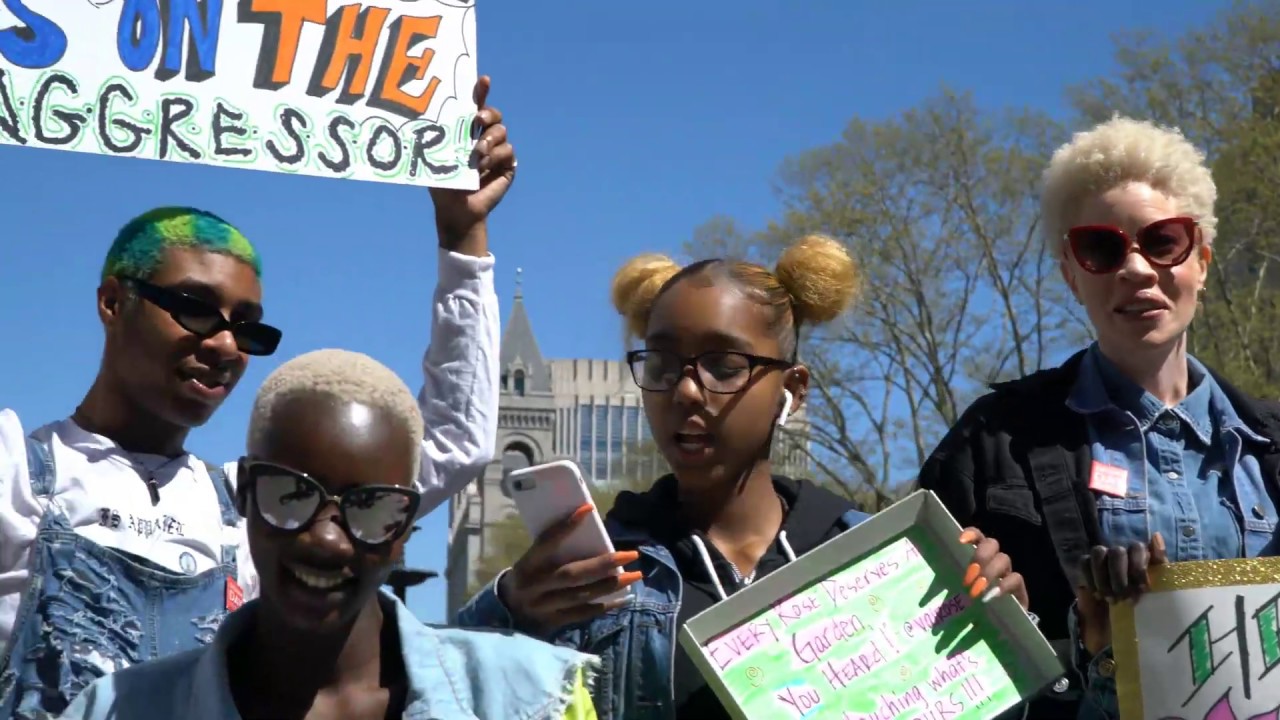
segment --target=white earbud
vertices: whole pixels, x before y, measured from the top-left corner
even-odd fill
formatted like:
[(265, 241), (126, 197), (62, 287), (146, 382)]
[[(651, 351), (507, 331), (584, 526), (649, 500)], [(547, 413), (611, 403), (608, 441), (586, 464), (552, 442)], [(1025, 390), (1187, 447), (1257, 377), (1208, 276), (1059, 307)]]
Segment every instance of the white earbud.
[(784, 401), (782, 409), (777, 420), (777, 426), (784, 426), (792, 409), (794, 397), (788, 389), (783, 389), (784, 397)]

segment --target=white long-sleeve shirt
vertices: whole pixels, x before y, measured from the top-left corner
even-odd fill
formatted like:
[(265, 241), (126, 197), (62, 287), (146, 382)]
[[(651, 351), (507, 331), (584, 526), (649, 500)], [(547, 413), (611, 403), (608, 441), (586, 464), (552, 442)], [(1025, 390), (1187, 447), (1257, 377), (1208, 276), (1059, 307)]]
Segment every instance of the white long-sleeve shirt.
[[(257, 575), (250, 556), (243, 522), (232, 528), (223, 525), (214, 487), (202, 462), (190, 454), (175, 458), (124, 452), (112, 440), (85, 431), (69, 419), (42, 426), (32, 434), (50, 445), (57, 470), (52, 502), (67, 516), (76, 533), (100, 545), (134, 554), (177, 572), (200, 573), (219, 564), (224, 543), (237, 546), (238, 579), (247, 600), (258, 593)], [(439, 254), (439, 278), (434, 297), (431, 339), (423, 360), (424, 385), (418, 399), (426, 422), (418, 487), (424, 495), (419, 514), (426, 514), (475, 479), (494, 454), (498, 419), (500, 315), (493, 279), (493, 257), (477, 258), (441, 250)], [(0, 409), (0, 649), (7, 645), (29, 577), (30, 553), (44, 509), (31, 490), (24, 437), (27, 433), (15, 411)], [(153, 506), (145, 481), (153, 476), (160, 487), (160, 502)], [(236, 481), (236, 461), (222, 465), (233, 485)]]

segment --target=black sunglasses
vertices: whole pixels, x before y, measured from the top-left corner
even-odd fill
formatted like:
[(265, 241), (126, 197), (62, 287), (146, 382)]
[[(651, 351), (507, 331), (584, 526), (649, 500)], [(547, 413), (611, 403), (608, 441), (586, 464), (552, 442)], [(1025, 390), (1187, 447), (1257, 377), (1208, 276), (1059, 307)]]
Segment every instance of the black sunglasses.
[(1198, 224), (1191, 217), (1174, 217), (1155, 221), (1140, 229), (1132, 239), (1121, 228), (1105, 225), (1089, 225), (1073, 227), (1067, 231), (1067, 239), (1077, 263), (1085, 270), (1094, 274), (1109, 274), (1122, 267), (1129, 254), (1135, 252), (1142, 256), (1154, 268), (1170, 268), (1182, 264), (1189, 258), (1196, 243)]
[(246, 476), (242, 480), (253, 497), (257, 515), (274, 529), (291, 534), (300, 534), (311, 527), (329, 503), (335, 503), (339, 510), (340, 524), (355, 543), (371, 548), (383, 546), (397, 540), (409, 530), (421, 500), (420, 492), (407, 487), (376, 485), (353, 486), (334, 496), (319, 482), (305, 473), (272, 463), (244, 458), (240, 461)]
[(250, 355), (267, 356), (275, 352), (282, 337), (282, 332), (276, 328), (258, 321), (229, 321), (215, 305), (172, 288), (162, 287), (134, 277), (120, 277), (121, 281), (134, 289), (140, 297), (169, 314), (179, 326), (203, 339), (230, 330), (240, 351)]
[(627, 360), (636, 385), (643, 390), (658, 392), (668, 391), (676, 387), (684, 376), (686, 368), (696, 368), (693, 376), (697, 384), (706, 391), (717, 394), (735, 394), (741, 392), (748, 384), (756, 368), (790, 368), (794, 363), (774, 358), (732, 351), (712, 351), (689, 357), (665, 350), (644, 349), (627, 352)]

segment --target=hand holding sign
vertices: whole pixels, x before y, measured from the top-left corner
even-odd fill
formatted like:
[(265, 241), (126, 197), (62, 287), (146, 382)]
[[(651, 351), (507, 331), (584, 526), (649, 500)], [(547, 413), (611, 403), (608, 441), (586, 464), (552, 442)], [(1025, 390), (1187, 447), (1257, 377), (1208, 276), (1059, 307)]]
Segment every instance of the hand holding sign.
[(1023, 578), (1020, 573), (1013, 572), (1011, 558), (1000, 550), (999, 542), (992, 538), (988, 538), (977, 528), (969, 527), (962, 532), (959, 539), (961, 543), (974, 545), (974, 554), (963, 579), (964, 585), (969, 588), (970, 596), (975, 599), (982, 598), (985, 603), (1001, 595), (1012, 595), (1022, 608), (1026, 609), (1030, 603)]
[[(432, 187), (431, 192), (435, 208), (436, 222), (442, 245), (456, 251), (468, 254), (482, 255), (487, 252), (486, 223), (488, 215), (502, 200), (514, 180), (516, 165), (515, 151), (507, 138), (507, 129), (502, 123), (502, 111), (485, 104), (492, 84), (489, 76), (481, 76), (474, 89), (474, 99), (479, 109), (473, 123), (473, 129), (480, 134), (471, 157), (471, 165), (480, 172), (479, 189), (472, 191)], [(471, 252), (471, 246), (478, 243), (482, 252)]]
[(1152, 537), (1150, 544), (1133, 543), (1128, 546), (1095, 546), (1080, 562), (1080, 579), (1076, 590), (1078, 615), (1083, 645), (1092, 654), (1096, 654), (1111, 644), (1108, 603), (1128, 599), (1135, 601), (1150, 587), (1149, 567), (1167, 562), (1166, 544), (1158, 531)]
[(918, 492), (738, 592), (684, 623), (679, 640), (733, 718), (816, 720), (917, 717), (983, 720), (998, 717), (1062, 675), (1061, 662), (1021, 607), (1004, 594), (1025, 602), (1024, 584), (997, 543), (973, 528), (962, 530), (932, 493)]
[(1165, 718), (1169, 720), (1275, 720), (1280, 707), (1280, 593), (1280, 558), (1178, 562), (1152, 568), (1151, 581), (1142, 596), (1142, 613), (1130, 602), (1115, 603), (1109, 607), (1112, 624), (1115, 678), (1121, 718)]

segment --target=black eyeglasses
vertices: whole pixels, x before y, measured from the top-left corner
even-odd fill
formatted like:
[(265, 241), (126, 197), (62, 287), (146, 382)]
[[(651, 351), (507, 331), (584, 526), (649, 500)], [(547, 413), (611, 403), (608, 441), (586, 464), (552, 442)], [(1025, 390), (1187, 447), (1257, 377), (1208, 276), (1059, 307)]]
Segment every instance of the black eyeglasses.
[(409, 530), (421, 500), (420, 492), (407, 487), (376, 485), (352, 486), (338, 495), (331, 495), (322, 484), (305, 473), (264, 461), (254, 461), (246, 459), (240, 460), (246, 477), (242, 479), (253, 494), (256, 511), (260, 518), (273, 528), (291, 534), (301, 534), (313, 525), (324, 507), (331, 502), (338, 505), (341, 525), (355, 543), (374, 548), (393, 542)]
[(267, 356), (275, 352), (282, 337), (282, 332), (276, 328), (258, 321), (229, 321), (215, 305), (177, 290), (156, 285), (134, 277), (121, 277), (121, 281), (129, 285), (144, 299), (169, 314), (177, 324), (187, 331), (203, 338), (208, 338), (230, 329), (240, 351), (250, 355)]
[(689, 357), (684, 357), (672, 351), (646, 349), (627, 352), (627, 359), (634, 381), (642, 390), (658, 392), (672, 390), (684, 377), (686, 368), (693, 367), (696, 371), (693, 376), (697, 384), (706, 391), (717, 394), (736, 394), (746, 387), (756, 368), (791, 368), (793, 363), (779, 359), (732, 351), (712, 351)]

